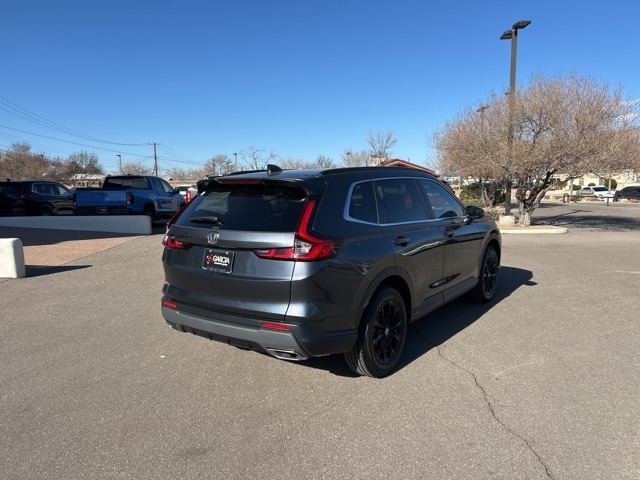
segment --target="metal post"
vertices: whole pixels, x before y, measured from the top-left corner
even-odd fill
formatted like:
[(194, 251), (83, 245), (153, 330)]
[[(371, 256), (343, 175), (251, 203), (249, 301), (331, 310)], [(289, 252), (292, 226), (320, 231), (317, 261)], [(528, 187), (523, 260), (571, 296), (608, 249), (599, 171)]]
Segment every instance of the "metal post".
[[(509, 100), (509, 127), (508, 129), (509, 135), (508, 139), (510, 160), (512, 164), (514, 160), (513, 155), (513, 137), (514, 129), (513, 121), (514, 117), (515, 99), (516, 77), (517, 45), (517, 34), (519, 29), (523, 29), (532, 22), (528, 20), (524, 20), (514, 23), (512, 29), (504, 32), (499, 39), (511, 39), (510, 77)], [(512, 179), (508, 170), (507, 172), (507, 183), (505, 191), (505, 215), (511, 215), (511, 197)]]

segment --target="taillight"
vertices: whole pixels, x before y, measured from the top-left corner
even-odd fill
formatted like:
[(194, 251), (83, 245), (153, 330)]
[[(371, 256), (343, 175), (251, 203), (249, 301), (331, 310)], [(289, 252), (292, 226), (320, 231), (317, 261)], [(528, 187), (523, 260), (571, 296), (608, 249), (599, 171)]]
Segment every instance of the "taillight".
[(132, 205), (134, 200), (134, 195), (132, 194), (134, 193), (128, 192), (126, 194), (126, 201), (127, 205)]
[(27, 201), (30, 199), (30, 196), (26, 186), (23, 185), (19, 194), (19, 199), (21, 199)]
[(310, 225), (315, 206), (317, 202), (315, 199), (309, 199), (306, 204), (295, 232), (294, 245), (290, 247), (280, 248), (262, 249), (254, 250), (254, 253), (261, 258), (265, 258), (282, 260), (315, 261), (333, 257), (337, 252), (340, 244), (334, 240), (322, 239), (312, 234), (309, 230)]
[(165, 235), (163, 239), (162, 244), (166, 247), (171, 249), (184, 250), (188, 249), (193, 245), (188, 243), (179, 241), (174, 237), (169, 235)]
[(192, 197), (190, 188), (186, 190), (185, 198), (187, 203), (189, 203), (190, 202)]

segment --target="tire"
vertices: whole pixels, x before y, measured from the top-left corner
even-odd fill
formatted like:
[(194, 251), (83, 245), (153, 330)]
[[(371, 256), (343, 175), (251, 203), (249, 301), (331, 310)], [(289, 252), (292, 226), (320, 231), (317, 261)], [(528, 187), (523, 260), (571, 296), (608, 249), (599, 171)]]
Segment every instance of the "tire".
[(53, 215), (53, 211), (51, 207), (46, 205), (44, 205), (40, 207), (39, 211), (39, 215), (42, 216), (51, 216)]
[(146, 205), (143, 210), (143, 214), (148, 216), (151, 220), (152, 223), (155, 219), (155, 212), (153, 207), (149, 205)]
[(493, 297), (497, 288), (497, 284), (499, 268), (499, 261), (497, 253), (493, 247), (489, 246), (485, 251), (480, 269), (478, 283), (470, 293), (470, 296), (472, 300), (478, 303), (488, 303)]
[(388, 375), (397, 365), (402, 355), (406, 341), (408, 323), (405, 303), (396, 289), (386, 286), (376, 292), (364, 314), (359, 329), (358, 339), (352, 350), (344, 354), (346, 362), (351, 369), (357, 374), (376, 378), (382, 378)]

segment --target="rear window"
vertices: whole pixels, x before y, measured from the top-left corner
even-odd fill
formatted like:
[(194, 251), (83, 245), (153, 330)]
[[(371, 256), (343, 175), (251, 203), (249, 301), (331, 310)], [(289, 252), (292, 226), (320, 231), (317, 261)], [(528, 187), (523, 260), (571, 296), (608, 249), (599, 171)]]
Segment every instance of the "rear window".
[(115, 177), (111, 178), (107, 178), (104, 183), (103, 187), (122, 188), (147, 189), (151, 189), (149, 185), (146, 178), (142, 177)]
[(0, 193), (7, 195), (19, 195), (22, 187), (22, 186), (23, 185), (14, 183), (12, 184), (4, 184), (0, 185)]
[(260, 232), (294, 232), (302, 212), (307, 195), (305, 191), (296, 187), (264, 185), (260, 184), (242, 185), (233, 185), (220, 185), (208, 190), (194, 199), (176, 221), (174, 225), (210, 228), (214, 225), (224, 229)]

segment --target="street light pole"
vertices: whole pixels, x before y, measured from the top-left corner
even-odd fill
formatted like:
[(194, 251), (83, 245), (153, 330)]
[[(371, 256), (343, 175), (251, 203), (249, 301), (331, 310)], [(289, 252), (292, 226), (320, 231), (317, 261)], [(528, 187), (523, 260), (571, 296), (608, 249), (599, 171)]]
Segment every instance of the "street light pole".
[[(526, 28), (531, 22), (530, 20), (522, 20), (515, 23), (510, 30), (505, 31), (500, 38), (502, 40), (511, 40), (510, 80), (509, 97), (509, 138), (508, 138), (511, 161), (513, 164), (513, 118), (515, 102), (516, 74), (517, 48), (517, 44), (518, 30)], [(510, 177), (510, 172), (507, 172), (507, 183), (505, 193), (505, 216), (511, 215), (511, 194), (512, 180)]]

